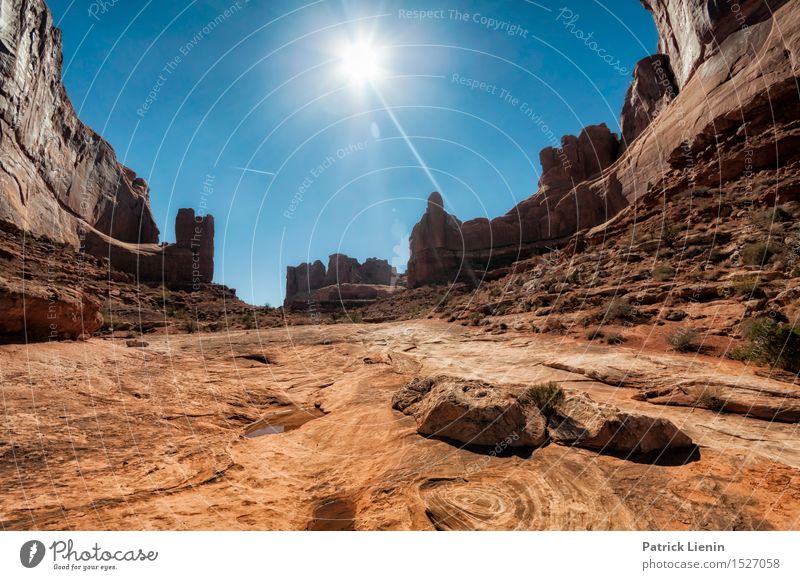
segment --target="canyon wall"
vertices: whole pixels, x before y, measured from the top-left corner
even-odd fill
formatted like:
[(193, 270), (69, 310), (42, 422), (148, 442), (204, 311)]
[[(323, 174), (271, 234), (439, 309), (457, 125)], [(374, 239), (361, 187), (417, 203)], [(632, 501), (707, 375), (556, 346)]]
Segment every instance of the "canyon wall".
[(145, 283), (162, 283), (170, 287), (191, 290), (199, 290), (199, 285), (212, 282), (214, 267), (214, 221), (212, 215), (196, 216), (193, 209), (180, 209), (176, 217), (175, 229), (176, 233), (176, 244), (131, 244), (121, 243), (96, 230), (87, 230), (83, 245), (87, 253), (99, 258), (106, 258), (113, 270), (129, 273), (139, 281)]
[(567, 240), (574, 233), (606, 221), (627, 205), (618, 181), (612, 176), (606, 179), (601, 178), (602, 172), (616, 160), (620, 146), (617, 136), (603, 124), (587, 127), (577, 136), (564, 136), (559, 149), (549, 147), (542, 150), (540, 156), (542, 171), (537, 194), (519, 204), (507, 214), (492, 220), (478, 218), (463, 223), (445, 211), (440, 193), (431, 194), (425, 214), (411, 232), (411, 254), (407, 269), (408, 283), (411, 288), (430, 283), (444, 283), (457, 279), (472, 283), (479, 282), (487, 270), (509, 264)]
[(461, 280), (478, 283), (488, 271), (549, 248), (565, 245), (574, 234), (600, 226), (638, 202), (654, 204), (678, 192), (697, 186), (722, 187), (761, 171), (775, 172), (775, 184), (763, 199), (784, 200), (800, 196), (800, 177), (795, 169), (800, 161), (800, 108), (797, 55), (800, 48), (800, 9), (799, 2), (750, 0), (734, 3), (699, 0), (643, 0), (643, 5), (653, 14), (659, 33), (659, 53), (639, 61), (620, 116), (622, 143), (603, 125), (589, 126), (577, 137), (565, 136), (559, 149), (547, 148), (541, 152), (542, 174), (537, 192), (505, 215), (492, 220), (478, 219), (463, 222), (445, 212), (441, 195), (432, 194), (425, 213), (412, 232), (408, 280), (410, 287)]
[(213, 217), (195, 218), (193, 210), (180, 209), (176, 221), (176, 244), (159, 245), (159, 232), (150, 208), (148, 184), (129, 168), (119, 163), (111, 146), (78, 118), (62, 82), (61, 32), (53, 26), (52, 15), (43, 0), (0, 0), (0, 209), (0, 220), (33, 234), (86, 251), (95, 256), (108, 258), (111, 268), (135, 275), (140, 281), (187, 286), (210, 282), (213, 277)]
[(25, 230), (76, 246), (81, 221), (105, 234), (125, 242), (157, 243), (159, 232), (150, 209), (147, 184), (131, 170), (118, 162), (111, 146), (78, 118), (62, 84), (61, 32), (53, 26), (52, 16), (42, 0), (1, 0), (2, 33), (0, 37), (0, 144), (0, 219), (16, 224)]

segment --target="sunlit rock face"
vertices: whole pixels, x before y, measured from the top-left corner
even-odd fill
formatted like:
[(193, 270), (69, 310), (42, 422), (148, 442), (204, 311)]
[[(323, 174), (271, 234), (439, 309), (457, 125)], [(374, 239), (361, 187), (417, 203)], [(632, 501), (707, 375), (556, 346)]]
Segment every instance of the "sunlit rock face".
[[(196, 216), (193, 209), (181, 209), (176, 217), (176, 244), (159, 244), (159, 232), (150, 209), (148, 186), (135, 172), (119, 163), (111, 146), (78, 119), (61, 80), (62, 56), (60, 31), (53, 27), (52, 16), (43, 1), (0, 0), (0, 78), (0, 140), (3, 146), (0, 161), (0, 219), (24, 231), (72, 246), (94, 256), (107, 259), (111, 269), (131, 274), (140, 282), (172, 285), (192, 289), (213, 280), (214, 226), (212, 215)], [(69, 313), (78, 308), (69, 305)]]
[(542, 174), (539, 191), (504, 215), (492, 220), (481, 218), (462, 222), (445, 211), (442, 197), (437, 191), (429, 197), (427, 210), (412, 232), (410, 243), (411, 253), (407, 272), (409, 286), (415, 287), (431, 283), (446, 283), (455, 279), (477, 284), (485, 277), (487, 272), (539, 252), (551, 245), (562, 243), (576, 231), (592, 227), (609, 219), (627, 204), (614, 177), (602, 178), (602, 172), (616, 160), (619, 148), (618, 137), (602, 124), (587, 127), (577, 136), (564, 136), (559, 149), (548, 147), (541, 151)]
[(157, 243), (159, 233), (150, 210), (147, 184), (132, 171), (118, 162), (111, 146), (78, 119), (61, 80), (62, 59), (60, 30), (53, 27), (52, 17), (43, 0), (2, 0), (0, 7), (0, 79), (0, 139), (2, 143), (2, 161), (0, 165), (0, 219), (13, 223), (28, 231), (77, 246), (82, 222), (122, 242)]
[(774, 12), (791, 0), (745, 0), (741, 1), (697, 0), (641, 0), (643, 5), (653, 14), (659, 34), (658, 52), (667, 55), (672, 65), (678, 87), (682, 89), (700, 65), (716, 52), (730, 35), (745, 31), (749, 27), (772, 18)]

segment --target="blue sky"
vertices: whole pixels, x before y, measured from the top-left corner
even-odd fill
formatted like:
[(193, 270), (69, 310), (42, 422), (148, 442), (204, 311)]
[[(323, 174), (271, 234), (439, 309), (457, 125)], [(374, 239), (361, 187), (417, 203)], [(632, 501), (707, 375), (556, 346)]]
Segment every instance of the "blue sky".
[[(342, 252), (362, 260), (374, 256), (391, 260), (402, 269), (407, 258), (407, 238), (436, 182), (450, 211), (462, 219), (496, 217), (535, 192), (539, 173), (538, 151), (563, 134), (577, 133), (582, 126), (604, 122), (618, 132), (618, 114), (636, 61), (655, 51), (657, 37), (651, 17), (636, 0), (610, 2), (501, 0), (472, 2), (228, 0), (113, 1), (49, 0), (57, 24), (63, 30), (65, 81), (69, 94), (82, 119), (112, 143), (119, 158), (150, 182), (152, 207), (164, 240), (174, 241), (173, 220), (179, 207), (207, 208), (216, 222), (216, 281), (235, 287), (242, 298), (257, 304), (282, 302), (286, 266)], [(371, 82), (357, 82), (343, 64), (342, 53), (355, 44), (381, 69)]]

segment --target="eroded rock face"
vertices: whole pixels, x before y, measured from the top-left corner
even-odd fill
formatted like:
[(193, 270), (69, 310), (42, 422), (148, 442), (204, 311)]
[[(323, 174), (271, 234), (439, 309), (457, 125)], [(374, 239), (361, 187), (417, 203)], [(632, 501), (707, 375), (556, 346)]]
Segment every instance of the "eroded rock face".
[(16, 340), (23, 338), (27, 342), (47, 340), (72, 339), (90, 336), (103, 325), (100, 303), (79, 291), (54, 290), (43, 287), (36, 287), (29, 284), (23, 289), (12, 290), (6, 288), (0, 289), (0, 310), (3, 314), (0, 324), (0, 342), (12, 338)]
[(298, 294), (308, 292), (323, 287), (325, 283), (326, 270), (324, 264), (318, 260), (313, 263), (303, 263), (298, 266), (291, 266), (287, 267), (286, 289), (286, 301), (287, 303)]
[(642, 4), (653, 14), (659, 34), (658, 51), (668, 56), (671, 61), (678, 87), (683, 87), (701, 64), (733, 33), (745, 31), (749, 27), (771, 18), (775, 11), (790, 0), (744, 0), (737, 2), (698, 0), (642, 0)]
[(508, 447), (535, 447), (544, 443), (546, 438), (545, 420), (535, 405), (523, 401), (509, 390), (480, 381), (467, 380), (444, 376), (416, 379), (395, 395), (392, 402), (393, 408), (414, 417), (420, 434), (444, 438), (466, 444), (493, 447), (504, 443)]
[(13, 223), (28, 231), (77, 246), (79, 242), (78, 232), (83, 222), (103, 233), (124, 242), (157, 243), (159, 233), (150, 210), (147, 184), (132, 171), (118, 162), (111, 146), (78, 119), (61, 81), (62, 58), (60, 30), (53, 27), (52, 17), (43, 0), (3, 0), (0, 45), (0, 138), (3, 147), (0, 162), (0, 219)]
[(633, 75), (633, 80), (627, 92), (621, 115), (620, 122), (622, 133), (622, 148), (626, 147), (636, 139), (678, 94), (678, 88), (670, 65), (669, 58), (665, 55), (658, 54), (644, 58), (637, 63)]
[(578, 136), (569, 135), (562, 137), (560, 148), (546, 147), (540, 153), (540, 160), (542, 167), (542, 175), (539, 183), (540, 191), (556, 195), (566, 193), (584, 181), (597, 176), (617, 159), (619, 144), (618, 136), (611, 132), (605, 124), (586, 126)]
[[(652, 206), (697, 186), (720, 187), (761, 171), (774, 171), (777, 180), (761, 201), (783, 203), (800, 198), (800, 189), (791, 179), (800, 163), (797, 123), (800, 113), (796, 79), (800, 72), (796, 55), (800, 50), (800, 9), (796, 2), (751, 0), (735, 3), (694, 0), (645, 0), (644, 4), (653, 14), (660, 33), (659, 54), (640, 63), (622, 114), (625, 148), (602, 126), (588, 127), (577, 137), (564, 137), (561, 149), (545, 148), (540, 155), (543, 170), (539, 191), (503, 216), (490, 221), (484, 218), (462, 222), (440, 210), (439, 196), (432, 197), (425, 215), (413, 230), (408, 275), (410, 287), (456, 281), (479, 283), (489, 270), (507, 266), (546, 247), (567, 246), (572, 235), (602, 226), (639, 199)], [(669, 65), (675, 78), (660, 74)]]
[(439, 284), (459, 280), (478, 284), (488, 270), (525, 258), (551, 244), (558, 244), (577, 231), (603, 223), (627, 205), (614, 175), (604, 180), (600, 174), (617, 159), (619, 147), (618, 137), (603, 124), (587, 127), (577, 136), (564, 136), (561, 149), (545, 148), (540, 154), (543, 170), (538, 193), (518, 205), (505, 215), (492, 220), (482, 218), (461, 222), (444, 210), (442, 196), (435, 191), (429, 198), (427, 210), (411, 233), (411, 254), (407, 271), (409, 286), (414, 287), (432, 283)]
[(672, 422), (666, 419), (624, 412), (614, 407), (596, 402), (584, 394), (577, 394), (569, 397), (557, 407), (555, 416), (549, 419), (549, 431), (552, 441), (558, 444), (575, 446), (605, 452), (636, 453), (648, 453), (670, 449), (691, 447), (693, 443), (690, 437), (677, 428)]

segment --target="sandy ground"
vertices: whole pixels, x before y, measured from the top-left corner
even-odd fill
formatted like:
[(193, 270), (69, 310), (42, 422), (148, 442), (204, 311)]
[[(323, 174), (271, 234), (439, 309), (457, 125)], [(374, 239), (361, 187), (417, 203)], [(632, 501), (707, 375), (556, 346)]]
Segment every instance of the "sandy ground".
[[(509, 332), (497, 335), (429, 320), (375, 325), (344, 325), (150, 337), (146, 348), (130, 348), (120, 339), (0, 346), (3, 415), (0, 442), (0, 523), (3, 529), (535, 529), (800, 529), (800, 433), (797, 425), (685, 407), (656, 405), (632, 399), (638, 389), (615, 387), (588, 377), (593, 371), (632, 373), (639, 381), (712, 377), (747, 391), (769, 389), (794, 399), (800, 397), (799, 387), (761, 378), (739, 363), (709, 358), (640, 352), (624, 346), (587, 346), (571, 339)], [(550, 379), (627, 410), (670, 418), (700, 446), (694, 453), (651, 460), (617, 457), (551, 444), (531, 452), (501, 458), (416, 434), (414, 420), (391, 409), (391, 396), (413, 376), (444, 373), (502, 383), (535, 383)]]

